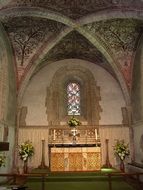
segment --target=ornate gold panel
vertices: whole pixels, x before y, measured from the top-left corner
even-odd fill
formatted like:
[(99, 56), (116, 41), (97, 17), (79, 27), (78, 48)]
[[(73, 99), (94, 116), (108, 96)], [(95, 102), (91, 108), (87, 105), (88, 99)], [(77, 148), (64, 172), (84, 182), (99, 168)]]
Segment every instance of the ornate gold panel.
[(69, 153), (69, 158), (68, 156), (69, 160), (69, 171), (81, 171), (83, 167), (82, 164), (82, 153)]
[(101, 157), (100, 152), (88, 152), (87, 155), (87, 170), (100, 170), (101, 166)]
[(64, 153), (52, 153), (51, 156), (51, 171), (64, 171)]
[(100, 170), (101, 166), (101, 156), (100, 147), (90, 147), (76, 148), (78, 147), (72, 148), (53, 148), (55, 147), (51, 148), (50, 161), (50, 167), (51, 171), (91, 171)]

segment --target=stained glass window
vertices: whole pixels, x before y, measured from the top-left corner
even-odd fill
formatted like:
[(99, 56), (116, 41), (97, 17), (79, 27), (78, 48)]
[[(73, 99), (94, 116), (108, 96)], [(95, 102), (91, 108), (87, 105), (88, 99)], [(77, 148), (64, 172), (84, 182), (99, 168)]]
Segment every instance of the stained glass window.
[(67, 92), (68, 106), (68, 115), (80, 115), (80, 87), (78, 83), (77, 83), (72, 82), (68, 84), (67, 88)]

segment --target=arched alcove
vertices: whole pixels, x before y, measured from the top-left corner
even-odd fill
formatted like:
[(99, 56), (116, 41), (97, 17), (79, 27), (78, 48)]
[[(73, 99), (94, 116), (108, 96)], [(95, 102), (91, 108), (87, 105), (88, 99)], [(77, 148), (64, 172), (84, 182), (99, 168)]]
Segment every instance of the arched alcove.
[(69, 117), (67, 111), (67, 94), (66, 89), (69, 82), (73, 82), (73, 81), (79, 84), (81, 89), (81, 115), (77, 117), (79, 117), (81, 121), (85, 121), (90, 125), (98, 125), (99, 123), (101, 108), (99, 104), (100, 99), (100, 89), (97, 85), (95, 80), (91, 72), (87, 69), (83, 67), (77, 66), (68, 66), (70, 65), (63, 67), (58, 70), (57, 71), (54, 76), (50, 86), (47, 89), (46, 108), (47, 106), (47, 116), (48, 122), (54, 124), (54, 125), (58, 125), (62, 122), (68, 121)]

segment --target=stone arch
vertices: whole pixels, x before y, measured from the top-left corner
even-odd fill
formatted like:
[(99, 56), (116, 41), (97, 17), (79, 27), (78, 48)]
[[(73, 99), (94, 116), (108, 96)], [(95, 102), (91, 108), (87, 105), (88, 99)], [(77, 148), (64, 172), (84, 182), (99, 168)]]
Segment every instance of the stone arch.
[(27, 16), (25, 17), (29, 16), (34, 17), (44, 18), (56, 21), (64, 24), (71, 27), (75, 27), (76, 24), (75, 23), (73, 20), (61, 14), (50, 11), (47, 11), (47, 9), (41, 8), (33, 8), (35, 7), (29, 8), (31, 7), (27, 8), (23, 8), (23, 6), (21, 10), (21, 7), (14, 8), (12, 7), (13, 8), (9, 8), (2, 10), (1, 9), (0, 15), (1, 19), (4, 19), (10, 17), (20, 17)]
[[(103, 44), (96, 38), (98, 37), (94, 37), (87, 31), (86, 31), (82, 28), (77, 28), (76, 30), (88, 40), (102, 53), (111, 65), (117, 77), (123, 92), (126, 102), (127, 106), (130, 106), (130, 97), (128, 89), (125, 82), (122, 74), (119, 69), (115, 63), (116, 63), (116, 61), (112, 55), (112, 54), (106, 45), (107, 44)], [(67, 35), (68, 33), (72, 31), (72, 29), (68, 28), (66, 30), (58, 36), (56, 40), (54, 38), (54, 41), (51, 41), (43, 51), (39, 57), (35, 64), (31, 65), (31, 67), (27, 73), (22, 84), (19, 95), (19, 103), (21, 98), (25, 87), (27, 82), (25, 81), (28, 81), (33, 73), (36, 67), (42, 58), (45, 54), (47, 52), (58, 43), (59, 43), (61, 39)], [(35, 60), (31, 61), (34, 62), (34, 61)]]
[(143, 34), (141, 38), (140, 37), (140, 42), (139, 42), (135, 57), (134, 61), (133, 72), (133, 77), (132, 90), (131, 94), (132, 106), (132, 115), (133, 123), (138, 122), (142, 120), (143, 122), (143, 84), (142, 86), (143, 82)]
[(21, 83), (18, 95), (18, 104), (20, 105), (24, 91), (27, 85), (27, 84), (31, 77), (34, 73), (35, 70), (39, 63), (44, 57), (45, 54), (53, 48), (56, 44), (60, 42), (60, 40), (64, 37), (69, 33), (70, 33), (72, 29), (71, 28), (67, 28), (67, 29), (61, 32), (55, 39), (48, 42), (48, 43), (46, 41), (46, 44), (48, 44), (44, 50), (43, 50), (38, 53), (38, 57), (37, 60), (33, 59), (35, 60), (31, 60), (31, 64), (28, 66), (26, 74), (23, 79), (22, 83)]
[(96, 12), (98, 13), (91, 14), (78, 20), (79, 25), (84, 25), (92, 22), (96, 22), (104, 20), (108, 20), (118, 18), (132, 18), (136, 19), (143, 20), (143, 17), (142, 10), (138, 10), (130, 9), (123, 11), (124, 9), (124, 7), (122, 7), (122, 10), (116, 9), (118, 10), (115, 10), (111, 9), (111, 10), (107, 12), (107, 10)]
[[(8, 16), (36, 16), (38, 17), (51, 19), (65, 24), (68, 26), (66, 30), (62, 31), (61, 35), (57, 38), (60, 38), (57, 40), (54, 39), (51, 43), (46, 46), (44, 50), (39, 57), (34, 65), (30, 65), (29, 70), (26, 74), (26, 76), (24, 76), (19, 95), (19, 103), (27, 82), (30, 78), (39, 62), (41, 61), (45, 54), (45, 52), (47, 52), (54, 46), (59, 42), (62, 37), (66, 36), (70, 31), (75, 30), (77, 31), (85, 37), (98, 49), (103, 53), (108, 61), (111, 65), (116, 74), (121, 87), (126, 101), (127, 106), (130, 107), (130, 95), (122, 74), (116, 64), (115, 65), (116, 61), (109, 49), (106, 45), (101, 42), (97, 42), (100, 40), (96, 37), (96, 38), (92, 36), (89, 32), (84, 30), (81, 26), (90, 22), (98, 21), (103, 20), (105, 19), (105, 13), (104, 11), (98, 12), (99, 13), (89, 15), (83, 18), (76, 21), (70, 20), (70, 19), (66, 17), (67, 20), (65, 21), (64, 17), (61, 18), (56, 14), (52, 12), (48, 13), (41, 11), (41, 9), (36, 8), (32, 8), (32, 12), (31, 9), (30, 7), (22, 12), (18, 12), (21, 10), (18, 8), (14, 8), (15, 12), (12, 12), (13, 8), (11, 8), (11, 11), (5, 10), (4, 10), (2, 18), (6, 17), (7, 15), (5, 14), (8, 14)], [(137, 11), (130, 9), (125, 12), (118, 10), (112, 10), (109, 12), (106, 11), (106, 19), (118, 18), (130, 18), (143, 19), (143, 17), (141, 11)], [(60, 21), (56, 19), (60, 18)], [(36, 60), (32, 60), (33, 63)]]
[(113, 69), (117, 77), (119, 83), (123, 92), (124, 96), (124, 97), (126, 101), (127, 106), (130, 106), (130, 97), (128, 89), (122, 74), (119, 69), (117, 65), (118, 64), (115, 64), (117, 61), (114, 57), (111, 51), (107, 46), (106, 44), (102, 44), (104, 43), (97, 38), (99, 37), (94, 37), (88, 32), (82, 28), (80, 28), (76, 30), (91, 42), (105, 57), (106, 58)]
[(1, 96), (0, 95), (1, 104), (0, 102), (1, 108), (0, 119), (7, 123), (15, 124), (15, 120), (16, 104), (16, 80), (14, 69), (13, 59), (12, 56), (12, 51), (9, 42), (7, 38), (4, 30), (1, 24), (0, 26), (0, 47), (1, 51), (0, 56), (0, 73), (1, 71), (0, 78), (0, 88)]
[(83, 17), (75, 21), (59, 13), (57, 13), (50, 11), (47, 12), (47, 9), (41, 8), (34, 8), (36, 7), (21, 9), (21, 7), (12, 7), (8, 8), (1, 10), (0, 15), (1, 19), (4, 19), (10, 17), (25, 16), (29, 16), (45, 18), (57, 21), (62, 23), (73, 28), (76, 28), (88, 23), (95, 22), (107, 19), (120, 18), (128, 18), (143, 19), (142, 9), (139, 9), (135, 10), (134, 7), (130, 7), (127, 9), (123, 7), (122, 6), (122, 10), (118, 9), (119, 8), (115, 9), (108, 8), (108, 12), (106, 8), (106, 10), (98, 11), (97, 13), (93, 13)]
[(59, 69), (55, 74), (52, 81), (50, 86), (47, 89), (46, 105), (48, 122), (53, 124), (54, 125), (58, 125), (62, 122), (67, 122), (70, 116), (67, 116), (67, 111), (66, 104), (67, 106), (66, 88), (67, 84), (71, 81), (75, 81), (78, 82), (81, 88), (81, 114), (79, 117), (81, 121), (85, 121), (90, 125), (97, 125), (99, 124), (101, 108), (99, 104), (100, 98), (100, 89), (97, 85), (95, 80), (90, 71), (82, 67), (76, 66), (66, 66), (64, 67)]
[(7, 141), (10, 143), (11, 149), (7, 152), (8, 157), (6, 166), (4, 169), (7, 173), (12, 167), (13, 161), (14, 160), (9, 158), (14, 158), (13, 151), (13, 149), (15, 141), (15, 135), (16, 115), (17, 104), (16, 99), (16, 80), (15, 74), (11, 47), (2, 25), (0, 23), (0, 127), (2, 132), (1, 137), (2, 135), (2, 139), (0, 139), (0, 141)]

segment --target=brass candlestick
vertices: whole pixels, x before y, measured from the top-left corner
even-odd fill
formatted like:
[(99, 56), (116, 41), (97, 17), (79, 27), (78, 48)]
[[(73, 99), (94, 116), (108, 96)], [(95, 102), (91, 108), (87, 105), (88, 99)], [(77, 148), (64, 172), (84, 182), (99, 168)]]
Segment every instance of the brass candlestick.
[(42, 139), (42, 150), (41, 163), (39, 167), (37, 168), (43, 169), (48, 168), (45, 163), (45, 139)]
[(104, 166), (108, 168), (112, 168), (112, 165), (110, 164), (109, 157), (109, 151), (108, 147), (109, 139), (107, 139), (105, 140), (106, 146), (106, 162)]

